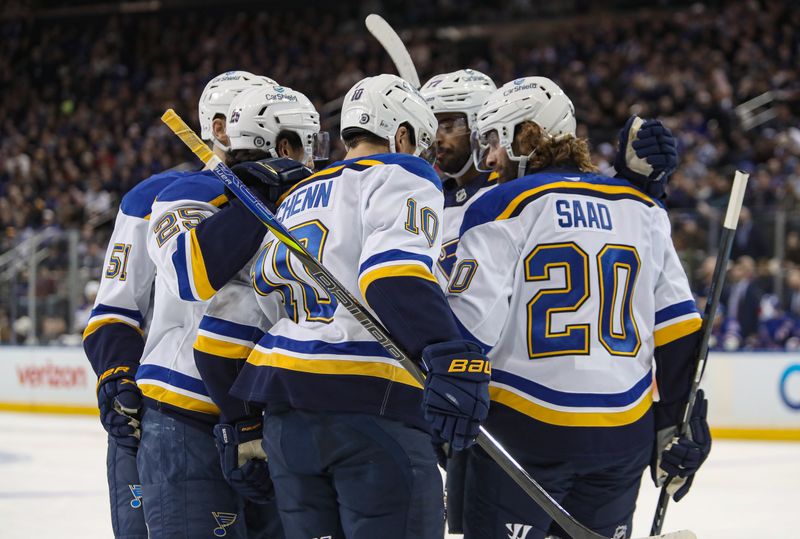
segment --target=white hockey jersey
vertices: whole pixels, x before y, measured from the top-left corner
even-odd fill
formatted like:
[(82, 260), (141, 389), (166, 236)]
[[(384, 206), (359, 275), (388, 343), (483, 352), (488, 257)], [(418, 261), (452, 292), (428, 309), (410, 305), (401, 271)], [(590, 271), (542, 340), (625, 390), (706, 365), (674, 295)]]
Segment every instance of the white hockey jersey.
[(448, 287), (448, 301), (468, 336), (484, 345), (492, 362), (490, 426), (514, 431), (518, 440), (526, 431), (509, 418), (508, 409), (541, 428), (528, 429), (531, 443), (559, 448), (552, 453), (621, 451), (627, 446), (642, 446), (652, 438), (653, 350), (697, 331), (702, 323), (671, 240), (669, 220), (664, 208), (625, 181), (589, 174), (545, 171), (499, 186), (485, 194), (469, 208), (462, 223), (456, 263)]
[(186, 175), (159, 194), (153, 206), (147, 241), (148, 252), (156, 267), (154, 313), (145, 346), (144, 355), (137, 374), (137, 382), (147, 402), (208, 423), (220, 412), (211, 399), (194, 365), (193, 347), (198, 327), (207, 307), (206, 301), (216, 292), (210, 284), (194, 229), (203, 220), (219, 211), (219, 206), (227, 202), (223, 185), (209, 172), (197, 172)]
[(465, 186), (459, 186), (451, 179), (446, 181), (443, 186), (444, 190), (444, 205), (442, 225), (442, 248), (436, 264), (434, 273), (442, 288), (446, 290), (452, 268), (456, 260), (456, 251), (458, 244), (461, 224), (466, 211), (481, 195), (497, 185), (496, 179), (497, 175), (493, 173), (483, 173)]
[(138, 184), (123, 197), (106, 253), (104, 268), (95, 302), (83, 335), (84, 349), (98, 377), (111, 368), (123, 365), (128, 367), (132, 375), (141, 358), (144, 343), (143, 324), (150, 307), (152, 285), (155, 277), (155, 266), (147, 253), (146, 240), (152, 204), (157, 194), (182, 176), (183, 172), (165, 172), (150, 177)]
[[(282, 402), (303, 409), (378, 413), (413, 423), (421, 423), (419, 386), (346, 310), (322, 288), (270, 233), (265, 239), (253, 269), (253, 285), (263, 311), (272, 318), (278, 310), (286, 311), (252, 352), (242, 373), (231, 392), (242, 399), (265, 403)], [(436, 290), (433, 264), (440, 251), (440, 220), (443, 202), (440, 182), (433, 169), (420, 158), (401, 154), (383, 154), (340, 162), (303, 180), (285, 195), (275, 215), (365, 306), (368, 287), (380, 279), (408, 277), (426, 281)], [(420, 298), (421, 310), (426, 298)]]

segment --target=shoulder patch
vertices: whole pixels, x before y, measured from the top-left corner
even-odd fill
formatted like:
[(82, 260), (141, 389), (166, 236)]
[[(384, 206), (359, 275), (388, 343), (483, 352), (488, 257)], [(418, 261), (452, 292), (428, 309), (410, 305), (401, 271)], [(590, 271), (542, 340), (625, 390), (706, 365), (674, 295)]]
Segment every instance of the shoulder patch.
[(136, 185), (123, 196), (120, 206), (120, 211), (126, 215), (143, 219), (151, 213), (154, 200), (159, 193), (185, 174), (185, 172), (164, 172), (149, 177)]
[(173, 183), (158, 194), (157, 198), (159, 202), (168, 202), (182, 200), (187, 200), (211, 203), (225, 194), (225, 189), (223, 184), (209, 171), (202, 171), (185, 174), (180, 180)]

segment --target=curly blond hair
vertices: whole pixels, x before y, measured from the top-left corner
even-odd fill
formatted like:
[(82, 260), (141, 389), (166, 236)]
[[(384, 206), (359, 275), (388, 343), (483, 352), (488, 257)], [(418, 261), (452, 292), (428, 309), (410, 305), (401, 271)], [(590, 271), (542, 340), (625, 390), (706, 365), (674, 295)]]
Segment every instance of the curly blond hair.
[(597, 172), (598, 168), (592, 164), (587, 140), (570, 135), (565, 135), (558, 137), (549, 137), (541, 127), (530, 121), (526, 121), (516, 127), (513, 148), (516, 155), (527, 155), (534, 151), (527, 164), (527, 172), (532, 173), (548, 167), (559, 166), (575, 167), (582, 172)]

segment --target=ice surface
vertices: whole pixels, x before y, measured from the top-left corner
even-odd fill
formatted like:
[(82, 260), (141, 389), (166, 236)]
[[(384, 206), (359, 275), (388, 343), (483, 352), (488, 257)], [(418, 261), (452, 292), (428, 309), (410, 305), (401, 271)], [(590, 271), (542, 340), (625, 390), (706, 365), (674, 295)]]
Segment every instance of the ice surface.
[[(111, 537), (105, 476), (105, 435), (97, 418), (32, 414), (0, 413), (0, 519), (3, 538), (71, 538), (90, 539)], [(798, 489), (800, 485), (800, 443), (776, 442), (746, 442), (719, 440), (714, 442), (712, 453), (688, 497), (679, 503), (671, 503), (667, 516), (665, 529), (691, 528), (701, 539), (791, 539), (800, 537), (800, 521), (797, 516)], [(646, 476), (643, 482), (633, 532), (639, 536), (647, 534), (658, 492)]]

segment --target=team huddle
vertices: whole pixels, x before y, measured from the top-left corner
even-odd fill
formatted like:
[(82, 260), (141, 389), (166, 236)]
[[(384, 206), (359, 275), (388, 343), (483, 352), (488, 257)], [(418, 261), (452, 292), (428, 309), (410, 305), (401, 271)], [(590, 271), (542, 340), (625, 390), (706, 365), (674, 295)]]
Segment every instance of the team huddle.
[[(308, 97), (267, 77), (234, 70), (209, 81), (198, 103), (202, 139), (313, 256), (365, 306), (427, 375), (420, 385), (310, 273), (276, 236), (209, 171), (167, 171), (144, 180), (123, 197), (108, 250), (102, 283), (84, 337), (84, 349), (98, 377), (98, 405), (108, 437), (108, 477), (113, 531), (118, 539), (212, 537), (313, 539), (442, 538), (446, 529), (472, 539), (566, 537), (562, 529), (474, 442), (482, 424), (575, 519), (606, 537), (629, 538), (641, 476), (649, 464), (656, 485), (666, 484), (676, 501), (685, 496), (710, 449), (705, 398), (699, 392), (687, 436), (676, 432), (690, 389), (702, 321), (670, 237), (670, 223), (662, 200), (677, 159), (674, 137), (659, 121), (631, 118), (622, 129), (614, 168), (601, 174), (591, 161), (587, 140), (577, 137), (574, 107), (559, 85), (544, 77), (523, 77), (497, 87), (488, 76), (470, 69), (434, 76), (418, 90), (397, 76), (384, 74), (360, 80), (344, 97), (340, 123), (346, 158), (315, 172), (314, 163), (328, 158), (328, 138)], [(439, 466), (447, 470), (446, 506)]]

